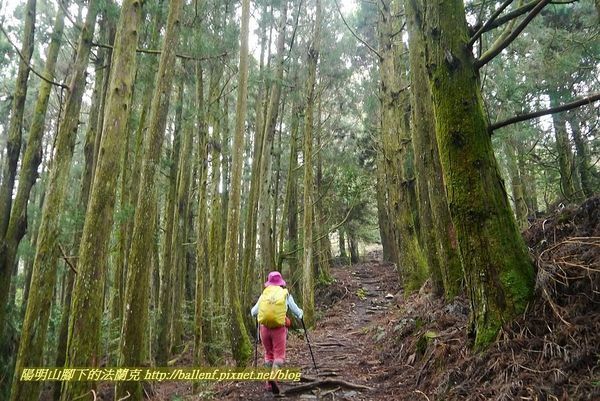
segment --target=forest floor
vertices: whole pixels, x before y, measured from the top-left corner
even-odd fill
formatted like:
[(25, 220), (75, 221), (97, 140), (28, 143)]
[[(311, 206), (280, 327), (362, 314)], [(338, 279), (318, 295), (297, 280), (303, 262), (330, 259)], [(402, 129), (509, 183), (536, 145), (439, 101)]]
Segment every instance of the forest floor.
[[(308, 333), (318, 370), (314, 370), (308, 347), (302, 332), (291, 330), (288, 336), (287, 366), (301, 368), (304, 379), (302, 383), (280, 383), (283, 393), (287, 399), (368, 400), (600, 400), (600, 197), (595, 197), (577, 208), (567, 208), (533, 223), (524, 234), (537, 268), (536, 298), (524, 315), (500, 333), (496, 343), (483, 353), (473, 353), (467, 332), (469, 307), (466, 299), (459, 298), (448, 304), (433, 296), (428, 283), (416, 294), (405, 297), (398, 284), (398, 277), (393, 265), (381, 262), (379, 253), (372, 253), (360, 264), (332, 267), (333, 284), (318, 291), (316, 298), (320, 314), (316, 327)], [(265, 390), (263, 382), (222, 382), (203, 394), (213, 399), (230, 400), (270, 400), (275, 396)], [(155, 388), (153, 400), (201, 399), (190, 395), (189, 385), (163, 383)], [(301, 392), (299, 387), (308, 384), (314, 386)], [(353, 388), (348, 384), (354, 384), (365, 388)]]

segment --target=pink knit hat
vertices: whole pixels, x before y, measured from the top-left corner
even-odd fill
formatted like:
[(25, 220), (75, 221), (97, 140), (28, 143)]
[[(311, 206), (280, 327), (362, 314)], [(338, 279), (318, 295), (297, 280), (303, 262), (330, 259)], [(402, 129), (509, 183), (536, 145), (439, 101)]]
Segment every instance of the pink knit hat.
[(281, 272), (273, 271), (269, 273), (268, 277), (268, 281), (264, 283), (265, 287), (276, 285), (274, 286), (286, 286), (286, 282), (283, 279), (280, 273)]

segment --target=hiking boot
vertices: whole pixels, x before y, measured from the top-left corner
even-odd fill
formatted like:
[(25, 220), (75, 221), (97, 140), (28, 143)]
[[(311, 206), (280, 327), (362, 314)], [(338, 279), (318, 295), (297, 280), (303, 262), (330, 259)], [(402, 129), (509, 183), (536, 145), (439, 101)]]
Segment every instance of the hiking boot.
[(278, 386), (277, 382), (273, 381), (269, 381), (268, 384), (269, 385), (271, 386), (271, 390), (274, 395), (278, 395), (280, 392), (279, 386)]

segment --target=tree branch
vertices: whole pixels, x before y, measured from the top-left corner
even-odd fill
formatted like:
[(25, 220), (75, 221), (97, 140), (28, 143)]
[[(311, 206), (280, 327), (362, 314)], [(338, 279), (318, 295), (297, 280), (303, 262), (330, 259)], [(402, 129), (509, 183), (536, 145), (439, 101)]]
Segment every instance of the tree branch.
[(476, 68), (480, 68), (490, 61), (499, 54), (517, 38), (518, 36), (533, 19), (551, 0), (540, 0), (537, 4), (525, 18), (511, 33), (505, 40), (489, 49), (475, 62)]
[(61, 244), (58, 244), (58, 247), (60, 251), (65, 262), (72, 271), (76, 274), (78, 274), (78, 272), (73, 265), (69, 259), (70, 257), (66, 255), (66, 253), (64, 249)]
[(31, 71), (37, 76), (49, 84), (57, 86), (66, 89), (70, 89), (67, 85), (59, 83), (45, 77), (34, 69), (30, 63), (25, 60), (25, 58), (19, 50), (18, 48), (12, 41), (2, 25), (0, 23), (0, 29), (6, 38), (9, 43), (17, 53), (22, 62), (26, 64), (30, 71)]
[(519, 122), (539, 117), (545, 115), (552, 114), (573, 109), (582, 106), (593, 103), (600, 100), (600, 92), (598, 92), (581, 99), (567, 103), (548, 109), (525, 114), (519, 115), (490, 125), (489, 129), (490, 133), (499, 128)]
[[(198, 57), (189, 56), (191, 55), (176, 54), (176, 57), (183, 59), (189, 60), (202, 61), (219, 58), (227, 56), (228, 52), (225, 52), (214, 56)], [(163, 52), (161, 50), (141, 49), (137, 48), (136, 52), (148, 54), (159, 55)], [(106, 44), (104, 44), (93, 42), (93, 46), (109, 49), (113, 50), (113, 46)]]
[(491, 16), (483, 25), (470, 39), (468, 43), (469, 47), (473, 45), (480, 37), (486, 30), (491, 23), (495, 21), (498, 16), (514, 1), (512, 0), (506, 0)]
[(338, 3), (337, 0), (334, 0), (337, 10), (344, 24), (348, 29), (350, 32), (358, 41), (364, 45), (382, 61), (382, 57), (379, 52), (370, 45), (364, 40), (357, 35), (347, 23), (341, 11)]
[(482, 30), (481, 34), (492, 30), (520, 16), (528, 12), (534, 8), (539, 2), (539, 0), (534, 0), (508, 13), (503, 16), (496, 19), (492, 22), (488, 24), (486, 23), (487, 27)]

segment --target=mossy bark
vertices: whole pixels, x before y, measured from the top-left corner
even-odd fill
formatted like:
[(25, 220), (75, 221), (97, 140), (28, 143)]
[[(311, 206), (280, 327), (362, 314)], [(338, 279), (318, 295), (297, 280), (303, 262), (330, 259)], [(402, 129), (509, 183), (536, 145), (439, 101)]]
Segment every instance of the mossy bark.
[(579, 119), (575, 114), (572, 114), (568, 120), (572, 133), (576, 151), (575, 158), (577, 170), (579, 174), (582, 190), (586, 197), (592, 196), (594, 192), (592, 172), (593, 167), (591, 161), (589, 146), (582, 134)]
[(519, 171), (517, 157), (514, 140), (513, 138), (506, 138), (504, 142), (504, 151), (507, 159), (507, 163), (510, 176), (513, 202), (517, 225), (520, 230), (527, 228), (528, 224), (527, 218), (528, 214), (527, 205), (524, 196), (524, 188), (522, 178)]
[(422, 198), (429, 197), (433, 229), (435, 233), (433, 246), (428, 248), (437, 254), (445, 298), (451, 299), (462, 292), (463, 272), (456, 237), (455, 229), (450, 217), (435, 134), (435, 125), (432, 100), (428, 80), (425, 57), (424, 20), (424, 3), (419, 0), (407, 0), (405, 4), (405, 8), (409, 33), (409, 51), (411, 86), (412, 121), (413, 133), (416, 148), (421, 148), (420, 154), (416, 156), (417, 160), (422, 157), (425, 171), (419, 178), (427, 181), (427, 194), (422, 194)]
[[(63, 119), (56, 138), (55, 154), (50, 173), (37, 240), (36, 251), (33, 268), (30, 294), (21, 337), (23, 352), (21, 359), (21, 363), (15, 370), (15, 375), (19, 375), (22, 367), (42, 365), (42, 358), (50, 309), (55, 293), (56, 271), (56, 260), (58, 253), (59, 220), (68, 179), (77, 129), (82, 96), (85, 86), (85, 70), (87, 66), (97, 11), (97, 2), (91, 1), (85, 23), (82, 28), (75, 61), (69, 80), (69, 92), (65, 106)], [(40, 387), (34, 386), (26, 387), (15, 396), (30, 399), (36, 397)]]
[[(165, 366), (171, 353), (171, 330), (173, 318), (173, 295), (172, 288), (174, 287), (175, 267), (172, 263), (173, 259), (173, 238), (176, 230), (175, 219), (177, 188), (177, 169), (180, 156), (181, 143), (180, 136), (181, 131), (180, 127), (181, 119), (176, 117), (176, 125), (174, 130), (172, 147), (171, 151), (168, 183), (169, 187), (167, 195), (165, 211), (165, 234), (161, 258), (163, 262), (160, 266), (159, 303), (159, 308), (166, 312), (158, 318), (157, 337), (157, 344), (156, 361), (159, 366)], [(181, 109), (183, 101), (183, 94), (180, 89), (177, 94), (176, 107), (177, 113)]]
[[(262, 151), (262, 146), (264, 138), (264, 123), (266, 110), (264, 76), (263, 72), (264, 66), (265, 50), (267, 46), (267, 36), (266, 32), (267, 24), (267, 5), (266, 1), (263, 6), (261, 15), (266, 16), (260, 20), (261, 36), (261, 48), (259, 60), (259, 87), (255, 103), (254, 141), (253, 145), (250, 189), (247, 204), (247, 211), (244, 234), (244, 251), (242, 263), (243, 267), (242, 272), (242, 281), (241, 290), (245, 309), (249, 308), (253, 302), (253, 290), (259, 288), (255, 282), (255, 262), (258, 206), (261, 180), (259, 175), (260, 171)], [(249, 318), (248, 324), (253, 323)], [(271, 44), (269, 38), (268, 49)]]
[(535, 216), (535, 214), (538, 210), (537, 189), (537, 185), (534, 172), (530, 162), (528, 163), (526, 154), (527, 150), (526, 146), (531, 146), (523, 141), (516, 141), (517, 153), (517, 163), (519, 171), (519, 174), (523, 183), (523, 187), (528, 189), (524, 193), (525, 202), (530, 216)]
[(192, 150), (193, 152), (192, 129), (184, 124), (187, 118), (183, 114), (184, 85), (182, 80), (179, 88), (182, 102), (177, 104), (176, 109), (176, 116), (182, 126), (180, 127), (183, 131), (183, 139), (182, 146), (178, 163), (177, 194), (175, 214), (173, 218), (176, 226), (173, 238), (172, 248), (178, 250), (171, 262), (173, 270), (177, 277), (174, 281), (174, 287), (175, 289), (173, 307), (173, 316), (176, 317), (173, 321), (172, 330), (172, 349), (181, 352), (181, 342), (183, 334), (183, 327), (184, 305), (185, 281), (185, 274), (187, 267), (186, 247), (184, 244), (187, 240), (187, 222), (189, 189), (190, 183)]
[(407, 91), (401, 88), (402, 77), (404, 73), (398, 58), (403, 46), (393, 38), (399, 27), (399, 22), (396, 16), (398, 5), (395, 1), (380, 1), (379, 6), (380, 21), (378, 26), (381, 56), (380, 62), (381, 96), (381, 129), (383, 154), (386, 166), (387, 180), (390, 214), (393, 220), (397, 234), (398, 248), (398, 266), (407, 294), (419, 288), (428, 277), (428, 265), (418, 240), (418, 217), (414, 211), (415, 197), (412, 144), (409, 127), (410, 103)]
[(227, 278), (228, 296), (228, 313), (230, 328), (230, 337), (233, 356), (238, 366), (245, 366), (249, 360), (252, 352), (251, 344), (245, 327), (238, 287), (237, 277), (239, 273), (238, 264), (238, 227), (240, 219), (241, 199), (241, 185), (243, 161), (244, 137), (244, 129), (246, 118), (248, 83), (248, 40), (249, 32), (250, 0), (242, 0), (239, 71), (235, 131), (233, 141), (232, 153), (230, 205), (227, 220), (227, 235), (225, 245), (225, 274)]
[[(129, 115), (136, 67), (137, 30), (141, 20), (141, 2), (136, 0), (124, 2), (119, 23), (112, 60), (113, 66), (108, 92), (104, 128), (92, 187), (79, 251), (78, 272), (73, 291), (66, 366), (73, 367), (86, 366), (95, 367), (100, 365), (100, 332), (103, 307), (105, 278), (108, 268), (108, 252), (112, 226), (118, 176), (120, 171), (121, 150), (125, 137), (122, 132), (126, 130)], [(67, 382), (63, 388), (62, 399), (67, 400), (80, 396), (95, 387), (95, 383), (85, 382)]]
[(9, 292), (13, 268), (13, 264), (8, 264), (3, 262), (5, 252), (10, 251), (16, 253), (16, 249), (10, 250), (9, 245), (5, 241), (5, 235), (8, 227), (11, 214), (13, 190), (21, 148), (23, 118), (26, 98), (28, 87), (27, 82), (30, 70), (28, 64), (32, 56), (34, 47), (34, 36), (36, 13), (36, 0), (28, 0), (25, 9), (25, 17), (22, 41), (22, 46), (20, 52), (25, 60), (20, 60), (15, 85), (15, 89), (12, 99), (12, 105), (6, 143), (6, 156), (1, 166), (2, 170), (2, 178), (0, 182), (0, 335), (4, 332), (6, 306), (9, 298)]
[[(117, 327), (121, 327), (123, 304), (124, 306), (125, 285), (133, 225), (133, 211), (137, 202), (143, 157), (143, 138), (148, 129), (148, 117), (150, 110), (155, 77), (159, 59), (156, 55), (150, 55), (146, 63), (139, 65), (146, 67), (137, 69), (136, 88), (140, 88), (140, 95), (134, 95), (134, 99), (141, 98), (141, 110), (137, 127), (134, 134), (131, 166), (131, 172), (127, 184), (127, 189), (123, 192), (121, 202), (121, 210), (129, 210), (122, 224), (124, 233), (123, 237), (119, 245), (119, 256), (114, 267), (111, 301), (111, 318)], [(160, 40), (160, 33), (163, 28), (164, 20), (164, 1), (160, 0), (153, 21), (149, 42), (149, 48), (158, 47)], [(133, 126), (133, 114), (131, 114), (129, 126)], [(146, 9), (145, 14), (150, 12)]]
[(196, 66), (196, 97), (197, 113), (196, 118), (198, 137), (198, 174), (199, 178), (198, 191), (197, 223), (196, 256), (196, 280), (194, 326), (194, 364), (199, 365), (206, 360), (205, 346), (208, 339), (205, 328), (208, 320), (205, 316), (205, 301), (209, 264), (208, 260), (207, 210), (207, 198), (208, 142), (204, 111), (203, 78), (202, 65), (198, 62)]
[(276, 265), (275, 260), (274, 239), (271, 221), (271, 196), (272, 166), (273, 155), (272, 151), (280, 104), (281, 92), (281, 86), (284, 75), (285, 49), (285, 32), (287, 17), (287, 1), (281, 2), (280, 18), (278, 25), (279, 34), (277, 40), (277, 57), (275, 65), (275, 75), (271, 83), (269, 92), (270, 94), (265, 123), (261, 153), (260, 179), (259, 214), (260, 257), (264, 278)]
[[(44, 131), (44, 125), (50, 94), (52, 88), (51, 84), (45, 81), (41, 81), (29, 133), (27, 145), (21, 167), (17, 192), (12, 208), (11, 215), (6, 236), (6, 254), (0, 256), (5, 258), (0, 264), (13, 265), (16, 257), (16, 251), (27, 227), (27, 202), (38, 175), (38, 168), (42, 158), (42, 139)], [(26, 366), (42, 366), (41, 358), (46, 331), (47, 319), (36, 322), (32, 317), (38, 315), (39, 310), (27, 315), (27, 308), (24, 315), (29, 319), (24, 319), (21, 333), (34, 333), (33, 336), (27, 335), (21, 337), (15, 368), (16, 373)], [(51, 41), (47, 54), (43, 76), (49, 80), (53, 79), (64, 28), (64, 11), (59, 7), (56, 18)], [(33, 382), (24, 383), (19, 382), (19, 377), (14, 375), (11, 393), (11, 400), (19, 400), (39, 397), (40, 384)], [(25, 299), (29, 298), (31, 279), (29, 275), (29, 283), (26, 283)], [(45, 328), (31, 327), (37, 324), (43, 324)], [(39, 333), (40, 339), (36, 339), (35, 333)], [(33, 275), (33, 265), (29, 274)], [(37, 307), (47, 307), (47, 305), (37, 305)], [(35, 301), (31, 305), (32, 309), (35, 305)], [(31, 245), (35, 245), (34, 240)]]
[[(575, 165), (571, 143), (566, 126), (566, 120), (563, 113), (556, 113), (551, 115), (553, 123), (560, 176), (560, 187), (562, 196), (566, 202), (579, 202), (583, 197), (583, 193), (579, 179), (575, 170)], [(560, 91), (553, 89), (548, 92), (550, 99), (551, 108), (560, 105), (562, 99)]]
[[(179, 41), (180, 20), (183, 6), (183, 0), (170, 0), (165, 34), (150, 114), (150, 123), (148, 135), (145, 139), (142, 171), (134, 221), (129, 270), (127, 280), (122, 334), (120, 348), (120, 366), (142, 366), (146, 357), (144, 350), (149, 311), (148, 310), (150, 269), (155, 227), (156, 199), (156, 173), (158, 169), (165, 132), (172, 88), (176, 60), (175, 55)], [(141, 399), (143, 394), (141, 382), (124, 382), (116, 387), (116, 398), (124, 397), (128, 391), (134, 399)], [(161, 308), (159, 314), (169, 313)]]
[[(383, 252), (383, 261), (397, 263), (397, 256), (395, 242), (390, 222), (389, 209), (387, 203), (387, 196), (385, 170), (383, 155), (381, 149), (376, 156), (376, 194), (377, 204), (378, 222)], [(343, 238), (343, 230), (339, 229), (340, 241), (340, 256), (345, 259), (347, 257), (345, 249), (342, 245), (344, 241)]]
[[(0, 254), (0, 269), (14, 265), (19, 245), (27, 230), (27, 205), (33, 185), (38, 177), (38, 170), (42, 157), (42, 139), (44, 131), (44, 124), (52, 85), (46, 81), (41, 80), (31, 124), (28, 139), (21, 165), (16, 196), (13, 202), (8, 226)], [(56, 18), (51, 41), (47, 54), (45, 68), (42, 75), (49, 80), (53, 79), (58, 54), (60, 48), (64, 25), (64, 12), (59, 9)], [(24, 301), (28, 295), (29, 281), (26, 281), (26, 290)], [(30, 269), (28, 275), (32, 275), (32, 269)], [(35, 246), (35, 240), (31, 244)]]
[(318, 60), (320, 49), (320, 35), (322, 20), (322, 13), (321, 0), (315, 0), (316, 15), (313, 30), (313, 36), (309, 45), (307, 65), (308, 71), (305, 92), (305, 106), (303, 160), (304, 168), (304, 187), (303, 204), (304, 208), (303, 225), (304, 230), (303, 247), (302, 292), (304, 319), (308, 327), (312, 327), (315, 323), (313, 254), (314, 250), (313, 237), (313, 200), (314, 196), (313, 157), (313, 137), (315, 90)]
[[(286, 187), (286, 191), (284, 208), (286, 212), (286, 218), (282, 220), (282, 228), (280, 234), (282, 238), (284, 234), (283, 222), (287, 221), (287, 245), (284, 253), (283, 246), (280, 246), (278, 265), (282, 268), (284, 257), (287, 261), (288, 271), (284, 272), (291, 282), (291, 289), (292, 293), (300, 293), (299, 282), (300, 272), (298, 268), (298, 258), (297, 254), (298, 240), (298, 138), (298, 134), (300, 122), (300, 114), (302, 111), (302, 103), (299, 96), (296, 96), (294, 101), (290, 131), (290, 153)], [(298, 85), (297, 73), (293, 81)]]
[(427, 22), (425, 30), (427, 63), (430, 85), (432, 91), (437, 141), (451, 216), (455, 227), (460, 252), (463, 262), (466, 286), (472, 309), (471, 329), (475, 336), (475, 348), (480, 349), (490, 344), (495, 338), (502, 325), (524, 311), (533, 294), (534, 280), (533, 267), (523, 240), (517, 228), (492, 149), (488, 126), (483, 109), (478, 77), (471, 52), (467, 45), (469, 39), (463, 2), (459, 0), (435, 0), (426, 4)]
[[(210, 321), (211, 342), (221, 338), (224, 333), (223, 320), (223, 303), (224, 299), (223, 286), (223, 244), (221, 235), (222, 213), (221, 196), (219, 189), (221, 182), (220, 160), (221, 154), (221, 124), (222, 120), (220, 115), (222, 111), (220, 100), (220, 83), (223, 73), (223, 65), (212, 65), (208, 98), (208, 110), (207, 119), (210, 132), (212, 128), (210, 140), (211, 166), (210, 189), (209, 227), (208, 240), (208, 254), (210, 271), (209, 280), (209, 301), (207, 306), (210, 310), (211, 322)], [(212, 346), (210, 360), (217, 363), (222, 357), (222, 348)]]

